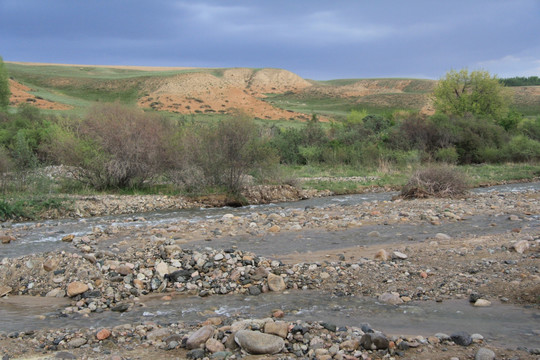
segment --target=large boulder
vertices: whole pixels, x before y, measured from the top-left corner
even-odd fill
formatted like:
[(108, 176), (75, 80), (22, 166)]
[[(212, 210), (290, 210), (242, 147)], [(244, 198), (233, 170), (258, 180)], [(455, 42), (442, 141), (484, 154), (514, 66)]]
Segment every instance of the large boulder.
[(281, 351), (285, 345), (284, 341), (281, 337), (256, 331), (246, 330), (240, 330), (235, 335), (235, 341), (241, 348), (251, 354), (275, 354)]

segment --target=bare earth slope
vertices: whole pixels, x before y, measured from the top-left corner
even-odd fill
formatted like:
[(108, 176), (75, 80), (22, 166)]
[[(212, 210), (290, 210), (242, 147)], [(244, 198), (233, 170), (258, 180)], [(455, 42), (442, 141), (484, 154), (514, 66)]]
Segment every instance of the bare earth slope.
[(215, 74), (207, 72), (193, 72), (180, 74), (176, 76), (162, 79), (156, 79), (150, 82), (149, 86), (151, 90), (148, 94), (139, 99), (138, 104), (142, 107), (150, 107), (157, 110), (171, 111), (184, 114), (197, 113), (226, 113), (230, 108), (240, 109), (258, 118), (273, 119), (285, 118), (304, 119), (305, 115), (276, 108), (262, 100), (266, 93), (283, 93), (289, 91), (296, 92), (312, 85), (297, 75), (285, 70), (275, 69), (268, 69), (256, 70), (244, 68), (237, 69), (227, 69)]

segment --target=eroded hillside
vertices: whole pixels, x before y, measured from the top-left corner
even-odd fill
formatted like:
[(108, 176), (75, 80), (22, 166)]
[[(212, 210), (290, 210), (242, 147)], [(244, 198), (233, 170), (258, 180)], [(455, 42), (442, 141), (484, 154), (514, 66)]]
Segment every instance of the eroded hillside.
[[(324, 81), (308, 81), (289, 71), (280, 69), (258, 69), (240, 68), (218, 69), (158, 67), (68, 65), (21, 63), (11, 63), (7, 63), (12, 93), (11, 106), (17, 106), (23, 102), (47, 110), (72, 111), (82, 114), (95, 102), (114, 101), (137, 105), (144, 108), (181, 114), (225, 114), (236, 108), (257, 118), (272, 120), (306, 120), (316, 113), (320, 119), (344, 118), (352, 109), (365, 109), (372, 111), (412, 110), (431, 115), (434, 111), (429, 98), (437, 82), (433, 80), (407, 79), (347, 79)], [(516, 109), (526, 114), (535, 114), (540, 107), (540, 87), (513, 87)]]

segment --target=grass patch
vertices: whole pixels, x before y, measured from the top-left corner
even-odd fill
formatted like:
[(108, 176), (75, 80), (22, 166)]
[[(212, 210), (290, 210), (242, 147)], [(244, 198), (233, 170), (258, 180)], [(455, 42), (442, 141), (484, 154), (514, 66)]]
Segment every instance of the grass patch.
[(531, 180), (540, 177), (540, 164), (516, 163), (508, 163), (506, 164), (493, 164), (471, 165), (460, 166), (463, 172), (470, 178), (472, 187), (474, 187), (521, 180)]
[(32, 219), (36, 218), (41, 213), (53, 209), (57, 209), (68, 208), (72, 202), (67, 197), (53, 196), (39, 196), (19, 197), (7, 199), (0, 199), (0, 220), (3, 221), (11, 220)]

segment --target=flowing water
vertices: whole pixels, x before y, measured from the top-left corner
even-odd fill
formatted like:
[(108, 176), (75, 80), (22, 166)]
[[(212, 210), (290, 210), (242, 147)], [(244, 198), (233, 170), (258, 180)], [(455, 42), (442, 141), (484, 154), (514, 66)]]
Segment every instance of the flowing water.
[[(540, 337), (534, 333), (540, 330), (540, 313), (539, 309), (500, 304), (487, 308), (474, 308), (466, 301), (422, 302), (396, 306), (381, 304), (372, 298), (352, 297), (335, 297), (328, 293), (309, 291), (292, 291), (280, 294), (271, 293), (254, 296), (231, 295), (205, 297), (176, 297), (168, 303), (150, 297), (142, 300), (145, 306), (137, 306), (127, 313), (108, 312), (91, 314), (89, 318), (82, 318), (78, 315), (61, 315), (60, 310), (66, 306), (68, 299), (48, 300), (46, 305), (41, 299), (14, 297), (0, 300), (0, 331), (8, 332), (50, 327), (112, 326), (124, 323), (150, 320), (162, 323), (182, 321), (197, 323), (206, 317), (222, 315), (264, 318), (276, 307), (283, 309), (290, 320), (297, 319), (328, 322), (340, 326), (356, 326), (366, 323), (389, 334), (414, 334), (431, 335), (437, 332), (449, 333), (462, 330), (480, 333), (492, 341), (511, 346), (540, 347)], [(266, 237), (238, 236), (184, 244), (183, 248), (199, 248), (209, 246), (216, 248), (236, 245), (243, 250), (266, 256), (292, 253), (307, 248), (314, 251), (359, 245), (383, 244), (408, 240), (425, 240), (440, 232), (454, 237), (507, 232), (512, 226), (505, 216), (477, 215), (456, 223), (443, 224), (435, 227), (424, 224), (372, 225), (336, 232), (304, 231), (293, 235), (282, 233)], [(105, 228), (111, 226), (133, 228), (164, 225), (183, 220), (198, 222), (213, 218), (219, 218), (228, 213), (240, 216), (252, 213), (311, 207), (323, 207), (331, 204), (352, 205), (367, 201), (387, 201), (396, 193), (376, 193), (312, 199), (298, 202), (253, 206), (243, 208), (195, 209), (71, 220), (20, 223), (11, 225), (24, 234), (16, 242), (1, 248), (0, 259), (47, 251), (59, 251), (73, 247), (60, 241), (65, 234), (89, 235), (95, 227)], [(540, 188), (540, 182), (491, 187), (473, 190), (479, 193), (494, 191), (505, 192), (526, 191)], [(540, 218), (534, 215), (528, 226), (539, 228)], [(379, 231), (380, 237), (366, 236), (370, 231)]]

